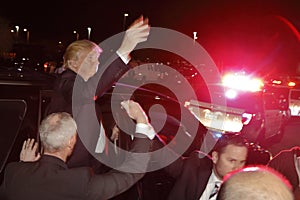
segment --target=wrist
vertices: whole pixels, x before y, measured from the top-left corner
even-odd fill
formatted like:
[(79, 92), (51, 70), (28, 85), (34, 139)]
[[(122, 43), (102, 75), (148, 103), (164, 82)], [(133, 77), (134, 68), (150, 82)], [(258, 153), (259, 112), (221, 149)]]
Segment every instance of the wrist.
[(137, 122), (136, 127), (135, 133), (137, 133), (145, 135), (150, 139), (152, 140), (155, 137), (156, 133), (151, 125), (152, 124), (146, 123), (138, 123)]
[(143, 111), (136, 113), (136, 115), (135, 119), (136, 123), (150, 124), (149, 123), (148, 118), (145, 113), (146, 112)]
[(131, 57), (129, 53), (124, 52), (120, 49), (119, 48), (116, 52), (117, 54), (125, 64), (128, 64), (131, 59)]
[(145, 125), (149, 124), (148, 120), (144, 118), (140, 119), (140, 118), (136, 120), (136, 123), (139, 124), (147, 124)]

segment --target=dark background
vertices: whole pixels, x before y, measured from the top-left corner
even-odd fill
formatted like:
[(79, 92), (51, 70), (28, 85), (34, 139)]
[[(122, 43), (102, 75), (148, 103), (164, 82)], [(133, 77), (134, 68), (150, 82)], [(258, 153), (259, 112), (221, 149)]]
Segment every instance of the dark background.
[[(31, 0), (17, 0), (15, 1), (2, 1), (0, 8), (0, 17), (9, 21), (10, 26), (19, 25), (20, 29), (26, 27), (30, 32), (30, 39), (32, 43), (43, 43), (49, 47), (57, 45), (60, 40), (64, 46), (75, 40), (74, 30), (78, 31), (80, 39), (87, 38), (87, 27), (92, 27), (91, 40), (99, 43), (109, 37), (122, 31), (124, 26), (124, 12), (129, 14), (125, 21), (125, 27), (140, 15), (149, 17), (151, 26), (168, 28), (176, 30), (192, 37), (195, 30), (198, 37), (197, 41), (208, 51), (218, 66), (246, 66), (252, 70), (261, 69), (268, 71), (272, 70), (274, 73), (299, 74), (298, 66), (300, 62), (300, 48), (299, 39), (300, 15), (299, 11), (300, 5), (299, 0), (248, 0), (244, 1), (232, 0), (196, 0), (182, 1), (178, 0), (150, 1), (127, 0), (129, 1), (85, 0), (72, 1), (68, 0), (37, 1)], [(20, 32), (20, 37), (25, 37), (24, 33)]]

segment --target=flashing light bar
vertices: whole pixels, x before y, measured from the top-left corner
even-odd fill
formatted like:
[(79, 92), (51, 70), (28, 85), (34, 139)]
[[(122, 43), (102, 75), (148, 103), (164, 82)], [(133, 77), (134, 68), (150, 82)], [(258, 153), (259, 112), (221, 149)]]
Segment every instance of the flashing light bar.
[(244, 75), (234, 74), (227, 74), (223, 77), (222, 82), (224, 86), (229, 88), (234, 89), (241, 91), (247, 91), (254, 92), (261, 91), (263, 86), (264, 85), (262, 80), (258, 78), (252, 78), (248, 76)]
[(231, 89), (227, 91), (226, 90), (225, 96), (230, 99), (235, 99), (236, 98), (238, 94), (236, 90)]
[(292, 81), (291, 80), (288, 84), (289, 87), (293, 87), (296, 86), (296, 83)]
[(282, 82), (279, 80), (273, 80), (272, 83), (275, 84), (280, 85)]

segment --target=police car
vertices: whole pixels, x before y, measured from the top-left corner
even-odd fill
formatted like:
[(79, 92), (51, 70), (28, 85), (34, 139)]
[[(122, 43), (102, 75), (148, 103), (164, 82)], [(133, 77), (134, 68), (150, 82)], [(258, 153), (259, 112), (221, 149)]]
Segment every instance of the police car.
[(285, 89), (274, 87), (270, 85), (265, 85), (263, 80), (254, 76), (250, 76), (243, 72), (241, 73), (232, 73), (224, 74), (221, 85), (223, 88), (224, 93), (219, 96), (225, 100), (223, 105), (195, 100), (191, 100), (185, 104), (189, 109), (197, 118), (202, 123), (209, 129), (218, 132), (240, 132), (250, 141), (261, 143), (265, 143), (272, 138), (281, 139), (284, 133), (284, 127), (288, 120), (289, 116), (288, 97)]

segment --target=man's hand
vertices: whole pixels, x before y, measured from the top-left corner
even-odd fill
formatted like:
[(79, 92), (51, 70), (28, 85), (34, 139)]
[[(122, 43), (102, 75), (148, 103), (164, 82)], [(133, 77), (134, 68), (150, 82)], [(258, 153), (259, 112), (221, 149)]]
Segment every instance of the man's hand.
[(138, 103), (131, 100), (128, 100), (121, 102), (122, 107), (125, 109), (130, 118), (134, 119), (137, 123), (141, 123), (148, 124), (148, 118), (147, 116), (141, 107)]
[(119, 139), (120, 130), (117, 125), (113, 125), (115, 126), (112, 128), (112, 134), (110, 138), (110, 139), (114, 141)]
[(129, 57), (130, 52), (135, 48), (137, 44), (145, 41), (149, 38), (148, 37), (150, 31), (150, 27), (148, 23), (148, 18), (144, 19), (143, 16), (141, 16), (133, 22), (131, 26), (126, 30), (125, 35), (122, 42), (120, 48), (116, 51), (124, 57)]
[(139, 104), (138, 103), (131, 100), (129, 100), (121, 102), (122, 107), (125, 109), (130, 118), (134, 119), (136, 122), (136, 128), (135, 132), (138, 133), (145, 135), (150, 139), (152, 140), (155, 137), (156, 133), (155, 131), (149, 122), (146, 114)]
[(38, 143), (33, 139), (28, 139), (24, 141), (20, 155), (20, 161), (28, 162), (32, 162), (36, 161), (40, 159), (40, 153), (37, 153)]

